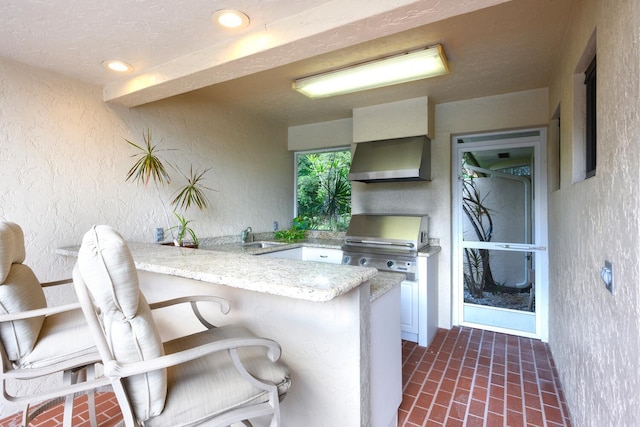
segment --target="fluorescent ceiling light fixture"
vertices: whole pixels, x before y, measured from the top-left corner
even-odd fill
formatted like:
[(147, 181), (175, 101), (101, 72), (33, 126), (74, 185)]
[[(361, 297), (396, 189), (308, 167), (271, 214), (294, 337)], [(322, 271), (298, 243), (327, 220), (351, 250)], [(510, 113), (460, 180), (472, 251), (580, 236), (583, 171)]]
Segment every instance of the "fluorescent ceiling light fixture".
[(213, 13), (212, 17), (212, 21), (217, 25), (223, 28), (228, 29), (237, 29), (246, 28), (249, 24), (250, 20), (248, 16), (240, 11), (227, 9), (228, 10), (219, 10)]
[(430, 47), (376, 60), (334, 71), (295, 80), (291, 87), (311, 98), (321, 98), (376, 88), (448, 74), (449, 72), (448, 66), (441, 44)]
[(102, 62), (103, 66), (108, 70), (120, 73), (128, 73), (134, 70), (133, 66), (122, 61), (116, 60), (108, 60)]

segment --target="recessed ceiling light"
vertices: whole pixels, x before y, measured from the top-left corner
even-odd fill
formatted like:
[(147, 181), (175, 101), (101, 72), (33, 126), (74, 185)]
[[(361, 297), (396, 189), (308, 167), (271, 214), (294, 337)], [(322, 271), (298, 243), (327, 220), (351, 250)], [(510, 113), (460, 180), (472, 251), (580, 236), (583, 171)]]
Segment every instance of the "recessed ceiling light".
[(103, 66), (108, 70), (120, 73), (128, 73), (134, 70), (133, 66), (122, 61), (116, 60), (107, 60), (102, 62)]
[(212, 21), (217, 25), (223, 28), (228, 29), (237, 29), (246, 28), (249, 24), (250, 20), (248, 16), (240, 11), (227, 9), (228, 10), (219, 10), (213, 13), (212, 17)]

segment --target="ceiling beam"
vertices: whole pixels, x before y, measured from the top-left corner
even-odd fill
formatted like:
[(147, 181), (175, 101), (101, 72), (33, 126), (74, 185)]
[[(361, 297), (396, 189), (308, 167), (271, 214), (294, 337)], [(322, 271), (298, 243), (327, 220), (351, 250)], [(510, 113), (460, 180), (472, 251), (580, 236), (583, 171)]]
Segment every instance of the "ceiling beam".
[(103, 100), (131, 107), (145, 104), (263, 71), (424, 25), (505, 2), (511, 0), (476, 0), (456, 1), (434, 0), (396, 0), (392, 2), (384, 0), (353, 0), (349, 1), (333, 0), (306, 11), (258, 29), (231, 38), (202, 50), (175, 59), (142, 72), (133, 77), (106, 85), (103, 90)]

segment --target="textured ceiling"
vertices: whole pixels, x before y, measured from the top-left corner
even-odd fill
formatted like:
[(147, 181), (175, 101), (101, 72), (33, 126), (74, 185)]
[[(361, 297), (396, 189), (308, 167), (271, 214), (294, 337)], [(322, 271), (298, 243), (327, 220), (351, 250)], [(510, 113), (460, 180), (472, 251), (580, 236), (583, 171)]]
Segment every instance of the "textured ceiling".
[[(218, 43), (227, 37), (237, 35), (215, 28), (210, 17), (216, 10), (228, 8), (226, 2), (207, 0), (169, 1), (143, 0), (10, 0), (2, 0), (0, 4), (0, 55), (22, 62), (53, 70), (90, 83), (105, 85), (116, 79), (113, 74), (107, 73), (101, 65), (102, 60), (120, 59), (131, 64), (139, 71), (151, 68)], [(251, 14), (250, 30), (304, 11), (316, 5), (318, 0), (233, 0), (233, 7)]]
[[(217, 103), (224, 103), (291, 125), (350, 117), (352, 108), (427, 95), (439, 103), (544, 87), (549, 84), (550, 70), (558, 60), (555, 47), (561, 44), (573, 0), (349, 0), (321, 2), (317, 0), (243, 0), (233, 2), (233, 6), (251, 16), (251, 24), (245, 31), (229, 34), (215, 28), (210, 19), (212, 12), (230, 5), (217, 1), (160, 2), (148, 0), (66, 0), (5, 0), (0, 3), (0, 56), (44, 68), (104, 87), (105, 100), (134, 106), (189, 92)], [(452, 72), (446, 76), (348, 95), (312, 101), (290, 89), (295, 78), (434, 43), (443, 44)], [(121, 77), (110, 74), (100, 65), (103, 60), (116, 58), (132, 63), (137, 73)]]

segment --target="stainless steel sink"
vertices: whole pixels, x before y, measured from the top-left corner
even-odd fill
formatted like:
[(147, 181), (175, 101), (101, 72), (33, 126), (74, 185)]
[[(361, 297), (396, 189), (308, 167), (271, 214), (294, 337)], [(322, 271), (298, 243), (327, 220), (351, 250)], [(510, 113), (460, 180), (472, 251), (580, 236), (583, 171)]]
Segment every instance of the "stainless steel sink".
[(286, 243), (282, 242), (274, 242), (264, 241), (260, 241), (258, 242), (251, 242), (245, 243), (244, 242), (243, 247), (250, 248), (266, 248), (283, 245)]

